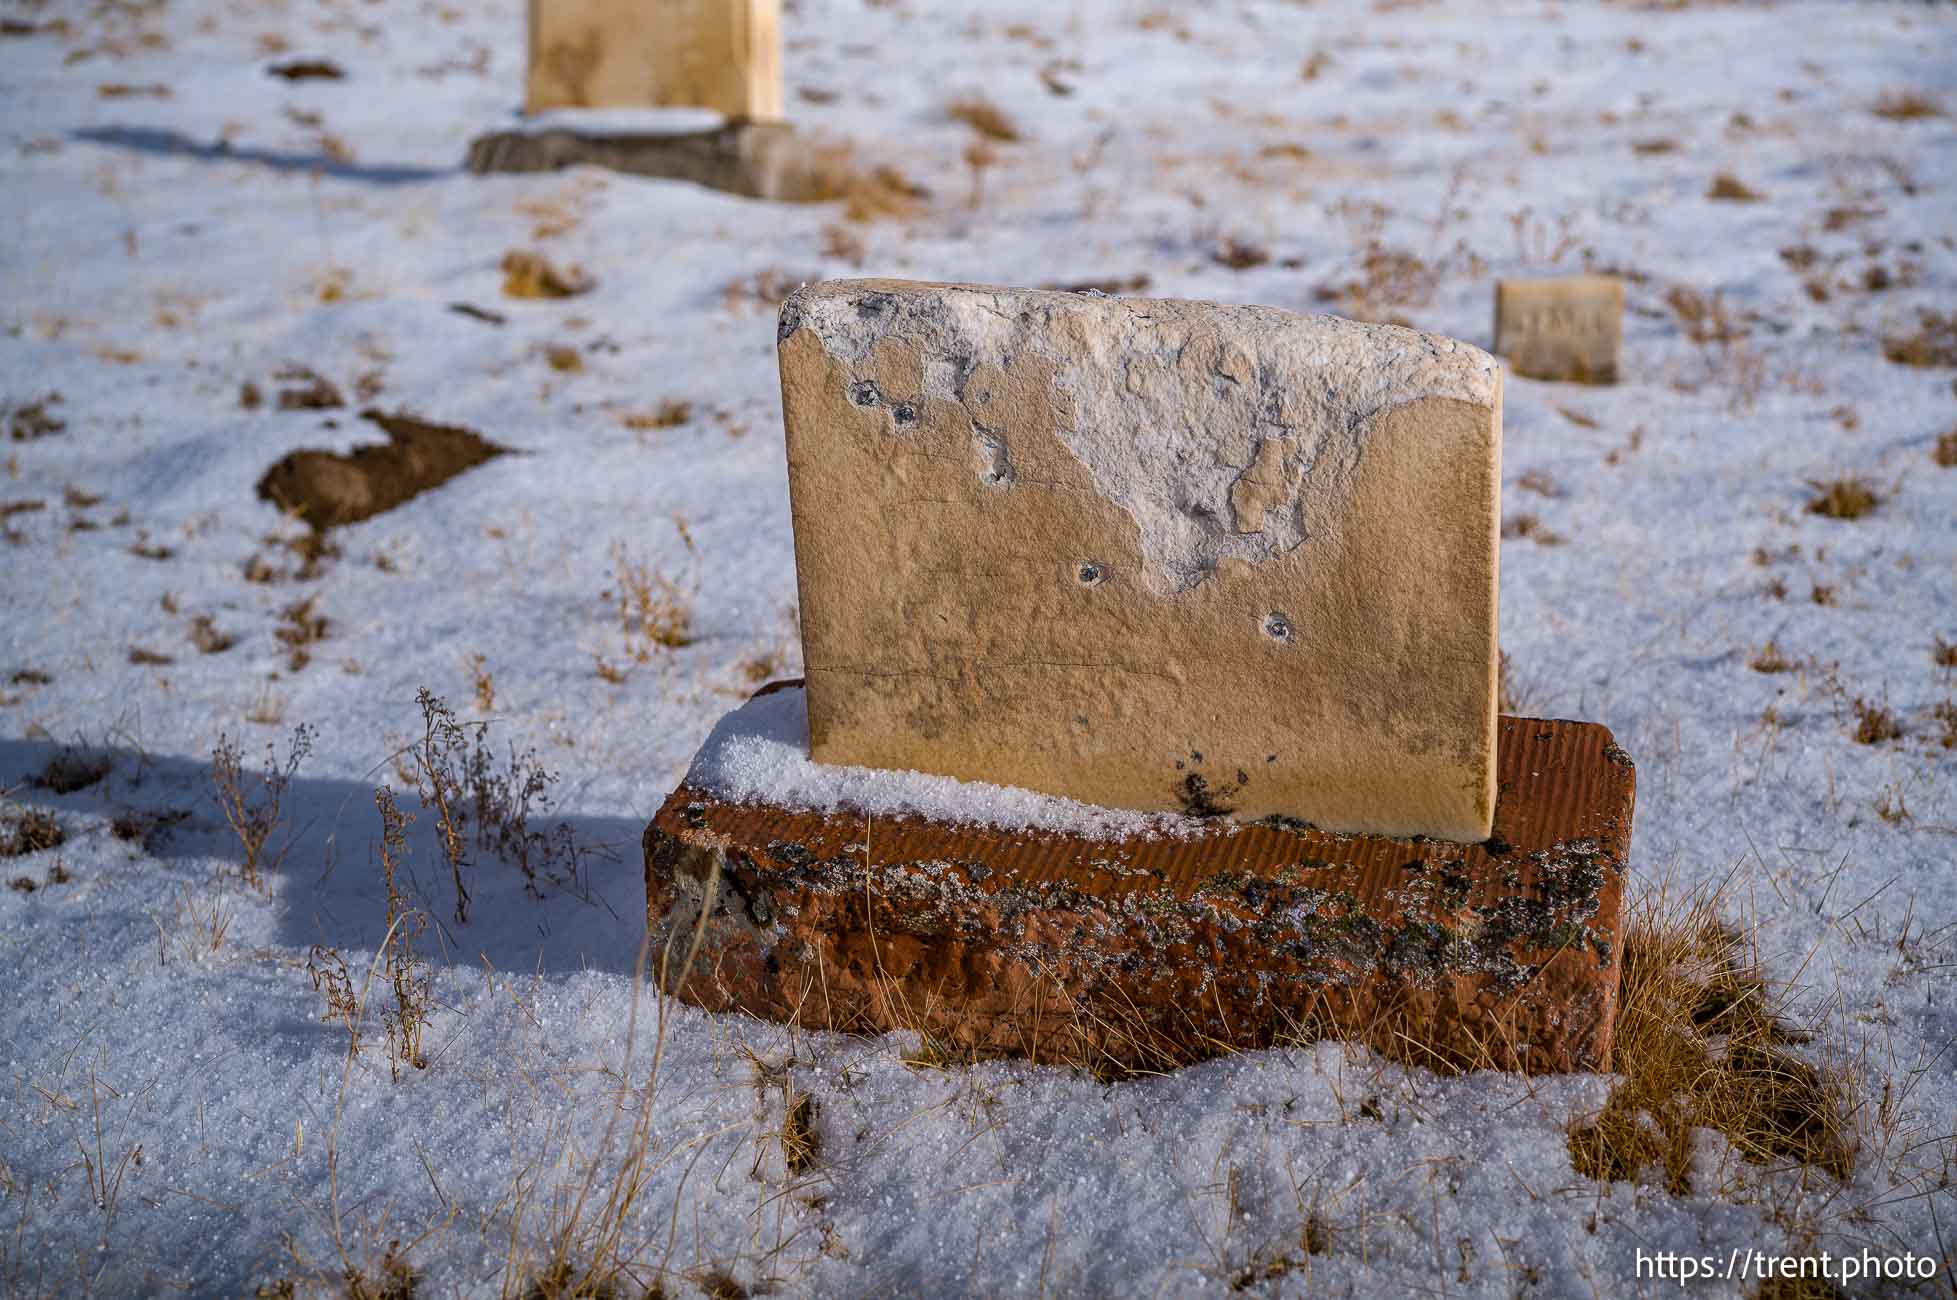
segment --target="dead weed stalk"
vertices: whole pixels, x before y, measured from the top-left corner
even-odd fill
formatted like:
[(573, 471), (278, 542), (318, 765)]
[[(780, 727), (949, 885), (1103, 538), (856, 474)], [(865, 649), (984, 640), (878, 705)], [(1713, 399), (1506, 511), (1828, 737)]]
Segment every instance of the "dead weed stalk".
[(241, 772), (241, 751), (222, 733), (212, 752), (211, 775), (215, 798), (228, 824), (238, 837), (243, 853), (239, 872), (246, 887), (257, 889), (264, 887), (260, 870), (265, 864), (266, 847), (280, 819), (282, 804), (298, 767), (310, 753), (314, 731), (304, 723), (294, 728), (284, 765), (278, 763), (274, 746), (268, 741), (265, 768), (259, 776), (256, 793), (247, 793), (249, 784)]
[[(433, 1009), (425, 963), (415, 953), (413, 939), (427, 929), (427, 914), (410, 906), (397, 885), (396, 873), (407, 854), (405, 827), (414, 819), (399, 810), (392, 788), (383, 785), (374, 794), (383, 829), (379, 850), (387, 899), (387, 930), (381, 948), (394, 1004), (383, 1011), (391, 1077), (398, 1080), (402, 1065), (424, 1070), (428, 1064), (422, 1042)], [(356, 1038), (358, 1010), (354, 1019)]]

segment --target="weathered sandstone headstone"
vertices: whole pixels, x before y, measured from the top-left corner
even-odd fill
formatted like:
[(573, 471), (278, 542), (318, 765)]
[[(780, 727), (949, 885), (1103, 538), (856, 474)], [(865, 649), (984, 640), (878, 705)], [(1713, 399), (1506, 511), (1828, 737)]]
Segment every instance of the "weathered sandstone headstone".
[(782, 306), (779, 340), (812, 755), (821, 762), (923, 771), (1038, 790), (1108, 807), (1293, 818), (1325, 829), (1478, 841), (1489, 836), (1495, 801), (1497, 568), (1501, 371), (1485, 352), (1433, 334), (1255, 307), (892, 281), (847, 281), (805, 287)]
[(1507, 358), (1517, 375), (1543, 380), (1605, 384), (1617, 382), (1622, 335), (1623, 285), (1616, 277), (1587, 275), (1538, 280), (1502, 280), (1496, 286), (1494, 351)]
[(530, 0), (526, 112), (562, 107), (684, 106), (712, 109), (737, 119), (775, 119), (782, 113), (779, 0)]

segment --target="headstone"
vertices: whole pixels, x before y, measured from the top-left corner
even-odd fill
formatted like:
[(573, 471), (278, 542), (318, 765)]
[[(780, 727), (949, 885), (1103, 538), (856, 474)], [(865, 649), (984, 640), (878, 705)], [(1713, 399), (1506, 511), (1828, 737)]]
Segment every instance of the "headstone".
[(1622, 280), (1609, 276), (1584, 275), (1540, 280), (1503, 280), (1496, 284), (1494, 350), (1508, 359), (1516, 375), (1550, 381), (1610, 384), (1618, 381), (1624, 297)]
[(1115, 808), (1284, 817), (1324, 829), (1480, 841), (1489, 836), (1495, 804), (1500, 368), (1485, 352), (1432, 334), (1256, 307), (893, 281), (840, 281), (806, 287), (783, 304), (779, 342), (812, 756), (819, 762), (908, 769), (1025, 788)]
[(735, 119), (777, 120), (782, 114), (779, 0), (530, 0), (526, 112), (555, 108), (638, 107), (689, 107), (713, 109)]

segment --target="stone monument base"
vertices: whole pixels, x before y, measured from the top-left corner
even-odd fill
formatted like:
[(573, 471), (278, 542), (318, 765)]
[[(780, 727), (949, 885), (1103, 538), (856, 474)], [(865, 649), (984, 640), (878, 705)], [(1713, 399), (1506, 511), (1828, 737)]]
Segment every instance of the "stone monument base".
[(584, 165), (651, 178), (687, 181), (744, 197), (791, 202), (821, 202), (842, 196), (849, 178), (840, 146), (799, 135), (786, 123), (736, 120), (700, 130), (612, 130), (556, 124), (499, 131), (478, 136), (471, 142), (463, 167), (472, 174), (549, 172)]
[[(644, 834), (652, 967), (685, 1002), (823, 1029), (869, 1033), (911, 1028), (945, 1054), (1012, 1055), (1109, 1073), (1164, 1069), (1229, 1052), (1324, 1037), (1359, 1039), (1396, 1058), (1437, 1068), (1608, 1071), (1621, 956), (1621, 894), (1632, 826), (1635, 768), (1603, 725), (1501, 717), (1494, 837), (1478, 844), (1322, 832), (1300, 823), (1184, 820), (1180, 835), (1095, 836), (730, 800), (685, 782), (668, 797)], [(778, 681), (756, 695), (799, 686)]]

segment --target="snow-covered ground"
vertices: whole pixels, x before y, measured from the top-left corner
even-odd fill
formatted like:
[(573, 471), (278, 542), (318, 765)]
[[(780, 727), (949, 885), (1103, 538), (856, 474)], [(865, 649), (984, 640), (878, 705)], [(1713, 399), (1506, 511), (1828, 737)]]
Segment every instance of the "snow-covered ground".
[[(619, 1216), (640, 1282), (679, 1295), (1675, 1294), (1674, 1281), (1637, 1276), (1637, 1252), (1858, 1251), (1935, 1257), (1948, 1295), (1957, 1234), (1957, 748), (1957, 670), (1934, 659), (1957, 635), (1957, 473), (1934, 455), (1957, 422), (1957, 367), (1893, 363), (1883, 348), (1957, 300), (1957, 9), (1925, 4), (1195, 3), (787, 0), (785, 60), (793, 116), (932, 191), (913, 213), (872, 222), (597, 171), (475, 178), (458, 166), (472, 136), (511, 125), (522, 87), (522, 5), (340, 0), (6, 0), (0, 48), (0, 402), (8, 408), (0, 496), (0, 787), (66, 833), (60, 846), (1, 861), (0, 920), (0, 1283), (9, 1295), (235, 1295), (377, 1267), (396, 1238), (424, 1296), (522, 1294), (567, 1221), (588, 1225), (643, 1112), (645, 1189)], [(1724, 884), (1726, 918), (1755, 931), (1767, 974), (1818, 1033), (1802, 1052), (1850, 1065), (1860, 1154), (1850, 1181), (1706, 1161), (1690, 1195), (1577, 1175), (1564, 1138), (1608, 1096), (1610, 1079), (1429, 1076), (1337, 1043), (1247, 1055), (1117, 1085), (1022, 1064), (928, 1065), (912, 1041), (796, 1032), (635, 998), (643, 825), (715, 723), (761, 677), (795, 672), (794, 582), (769, 291), (807, 278), (861, 274), (1022, 284), (1148, 277), (1147, 293), (1396, 318), (1487, 346), (1494, 279), (1592, 268), (1628, 277), (1625, 382), (1607, 390), (1508, 380), (1501, 634), (1530, 711), (1607, 723), (1641, 769), (1631, 893)], [(373, 795), (421, 727), (421, 686), (555, 772), (555, 809), (589, 850), (579, 882), (528, 893), (517, 868), (478, 852), (466, 925), (420, 809), (405, 881), (432, 914), (427, 1067), (390, 1078), (377, 977), (355, 1060), (306, 967), (322, 944), (363, 984), (387, 927)], [(379, 441), (363, 405), (467, 427), (515, 451), (334, 537), (311, 576), (281, 541), (304, 533), (253, 493), (281, 455)], [(246, 888), (209, 776), (219, 737), (285, 758), (300, 723), (316, 733), (286, 795), (263, 893)], [(632, 573), (663, 575), (690, 607), (693, 643), (633, 658), (616, 600)], [(505, 298), (501, 260), (523, 248), (588, 272), (596, 287), (564, 300)], [(1021, 127), (976, 176), (951, 101), (981, 94)], [(1859, 475), (1883, 500), (1854, 521), (1808, 513), (1812, 482)], [(107, 778), (64, 794), (35, 783), (64, 744), (107, 754)], [(305, 599), (329, 622), (302, 669), (277, 634)], [(280, 409), (293, 366), (328, 379), (345, 407)], [(786, 1102), (806, 1090), (817, 1152), (788, 1166)], [(285, 81), (266, 68), (297, 55), (332, 59), (343, 79)], [(1901, 736), (1859, 744), (1856, 699), (1891, 711)], [(1753, 1282), (1716, 1277), (1688, 1294), (1750, 1295)], [(1758, 198), (1708, 198), (1722, 172)], [(1913, 93), (1947, 115), (1897, 113)]]

